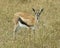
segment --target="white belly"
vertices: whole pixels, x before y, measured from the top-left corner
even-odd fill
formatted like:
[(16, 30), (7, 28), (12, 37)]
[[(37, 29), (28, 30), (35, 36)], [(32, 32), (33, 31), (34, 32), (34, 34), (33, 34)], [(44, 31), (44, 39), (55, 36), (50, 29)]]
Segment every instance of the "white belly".
[[(18, 22), (20, 27), (25, 28), (30, 28), (27, 26), (23, 24), (19, 22), (21, 21)], [(33, 26), (31, 27), (29, 27), (33, 30), (35, 30), (35, 27)]]

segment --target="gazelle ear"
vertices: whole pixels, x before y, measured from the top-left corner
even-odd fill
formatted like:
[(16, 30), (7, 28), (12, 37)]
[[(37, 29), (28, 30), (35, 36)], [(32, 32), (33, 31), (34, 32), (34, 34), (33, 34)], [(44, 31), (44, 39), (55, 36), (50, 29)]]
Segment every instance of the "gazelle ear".
[(43, 12), (44, 8), (42, 8), (41, 10), (40, 8), (40, 13), (38, 14), (41, 14)]
[(39, 10), (41, 11), (39, 12), (41, 12), (45, 9), (43, 8)]
[(35, 9), (33, 8), (32, 9), (35, 13)]
[(43, 8), (40, 10), (43, 11), (45, 9)]

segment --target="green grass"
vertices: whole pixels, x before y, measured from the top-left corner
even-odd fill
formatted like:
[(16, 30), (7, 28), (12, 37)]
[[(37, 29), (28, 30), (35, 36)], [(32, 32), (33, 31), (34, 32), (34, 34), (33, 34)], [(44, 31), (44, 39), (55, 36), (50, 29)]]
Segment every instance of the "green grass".
[[(60, 0), (0, 0), (0, 48), (60, 48)], [(16, 34), (16, 40), (13, 39), (13, 24), (12, 20), (14, 15), (14, 13), (21, 11), (30, 13), (30, 14), (34, 15), (33, 10), (32, 12), (32, 8), (39, 9), (44, 8), (44, 10), (40, 17), (39, 27), (41, 28), (37, 29), (36, 30), (35, 35), (34, 32), (30, 32), (26, 29), (24, 29), (24, 28), (19, 30)]]

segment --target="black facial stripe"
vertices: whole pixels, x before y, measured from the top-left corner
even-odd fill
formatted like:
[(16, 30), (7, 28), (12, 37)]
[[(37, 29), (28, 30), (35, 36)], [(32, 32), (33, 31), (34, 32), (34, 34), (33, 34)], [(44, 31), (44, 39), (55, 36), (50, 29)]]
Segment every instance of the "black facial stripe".
[(38, 16), (37, 19), (38, 21)]
[(33, 25), (29, 25), (20, 18), (17, 20), (19, 21), (23, 24), (29, 27)]

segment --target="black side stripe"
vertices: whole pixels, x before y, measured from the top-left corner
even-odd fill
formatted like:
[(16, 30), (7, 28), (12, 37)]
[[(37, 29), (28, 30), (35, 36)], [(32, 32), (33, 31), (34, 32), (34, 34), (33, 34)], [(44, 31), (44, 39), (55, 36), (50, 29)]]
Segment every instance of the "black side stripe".
[(29, 27), (33, 25), (29, 25), (20, 18), (17, 20), (19, 21), (23, 24)]

